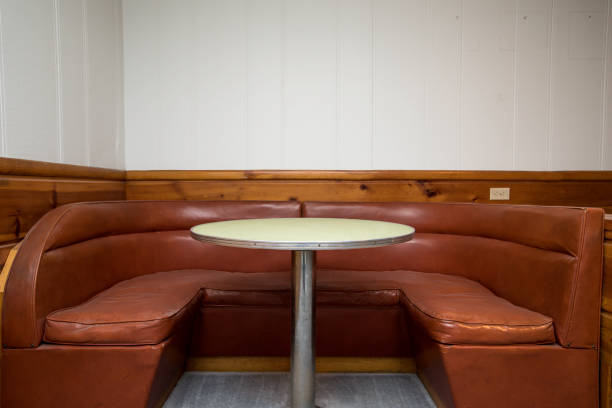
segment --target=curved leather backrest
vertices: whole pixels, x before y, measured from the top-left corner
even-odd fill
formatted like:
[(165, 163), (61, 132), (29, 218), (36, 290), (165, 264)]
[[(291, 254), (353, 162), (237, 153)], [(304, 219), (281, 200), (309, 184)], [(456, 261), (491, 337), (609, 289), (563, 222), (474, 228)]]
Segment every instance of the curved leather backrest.
[(416, 228), (415, 239), (406, 243), (380, 248), (344, 251), (320, 251), (317, 256), (317, 264), (319, 268), (366, 270), (409, 270), (461, 275), (480, 282), (495, 293), (517, 305), (545, 314), (553, 318), (558, 342), (564, 346), (597, 348), (599, 336), (599, 316), (603, 253), (603, 210), (595, 208), (581, 208), (450, 203), (336, 203), (308, 202), (303, 204), (302, 211), (304, 217), (332, 217), (374, 219), (408, 224)]
[(36, 347), (41, 342), (44, 320), (51, 311), (76, 305), (118, 282), (133, 277), (158, 271), (199, 268), (249, 272), (289, 270), (291, 266), (290, 252), (284, 251), (269, 251), (223, 247), (202, 243), (190, 237), (189, 230), (193, 225), (215, 221), (244, 218), (300, 217), (300, 205), (296, 202), (125, 201), (70, 204), (48, 212), (28, 233), (14, 262), (6, 287), (3, 311), (3, 342), (6, 347)]

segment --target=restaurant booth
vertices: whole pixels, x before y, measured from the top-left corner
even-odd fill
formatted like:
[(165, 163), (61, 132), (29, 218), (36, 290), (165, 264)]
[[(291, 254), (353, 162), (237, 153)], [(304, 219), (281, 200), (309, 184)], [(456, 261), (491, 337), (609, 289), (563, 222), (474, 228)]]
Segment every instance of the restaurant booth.
[(112, 0), (0, 1), (0, 406), (4, 408), (525, 408), (612, 407), (612, 39), (610, 1), (518, 2), (403, 0), (313, 1), (286, 0), (176, 1)]

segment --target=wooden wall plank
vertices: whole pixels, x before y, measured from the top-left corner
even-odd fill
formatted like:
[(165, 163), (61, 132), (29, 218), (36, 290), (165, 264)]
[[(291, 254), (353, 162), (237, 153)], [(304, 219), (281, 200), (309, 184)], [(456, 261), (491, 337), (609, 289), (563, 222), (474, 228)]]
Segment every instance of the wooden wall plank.
[(0, 176), (0, 243), (5, 243), (23, 238), (27, 232), (44, 214), (57, 206), (73, 202), (111, 200), (125, 200), (124, 182), (109, 180), (88, 180), (30, 177)]
[(0, 175), (26, 176), (37, 177), (68, 178), (111, 180), (123, 181), (125, 178), (125, 171), (112, 169), (74, 165), (56, 163), (0, 157)]
[[(555, 182), (521, 181), (504, 182), (480, 181), (427, 181), (419, 180), (363, 181), (291, 180), (286, 181), (272, 180), (241, 180), (195, 181), (170, 180), (166, 181), (127, 181), (126, 186), (126, 199), (139, 200), (151, 199), (172, 200), (275, 200), (322, 201), (439, 201), (555, 205), (595, 206), (612, 210), (612, 181)], [(490, 187), (510, 187), (510, 201), (489, 201), (489, 191)]]
[(11, 243), (7, 244), (4, 244), (0, 245), (0, 270), (1, 270), (5, 263), (8, 257), (11, 250), (15, 247), (16, 243)]
[(127, 181), (180, 180), (456, 180), (535, 181), (612, 181), (612, 171), (557, 171), (553, 172), (541, 171), (482, 171), (460, 170), (308, 170), (210, 170), (131, 170), (126, 172), (125, 177)]
[[(371, 373), (375, 372), (388, 373), (416, 373), (416, 364), (414, 358), (376, 357), (316, 357), (316, 372), (354, 372)], [(192, 357), (187, 362), (187, 371), (240, 372), (281, 372), (290, 370), (290, 357), (263, 357), (259, 356), (251, 357), (231, 356), (229, 357)]]

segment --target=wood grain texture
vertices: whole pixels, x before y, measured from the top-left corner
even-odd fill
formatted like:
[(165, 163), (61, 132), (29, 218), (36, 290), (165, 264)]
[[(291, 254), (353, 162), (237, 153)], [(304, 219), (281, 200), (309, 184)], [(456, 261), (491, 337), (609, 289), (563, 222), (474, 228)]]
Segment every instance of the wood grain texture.
[(37, 177), (66, 178), (73, 178), (122, 181), (125, 179), (125, 171), (119, 170), (85, 166), (72, 165), (47, 162), (0, 157), (0, 175), (26, 176)]
[(11, 249), (18, 243), (15, 242), (11, 243), (0, 245), (0, 269), (3, 267), (8, 257), (11, 250)]
[[(16, 255), (19, 249), (20, 244), (16, 244), (11, 248), (4, 264), (0, 269), (1, 270), (0, 275), (0, 327), (2, 327), (2, 311), (3, 299), (6, 285), (9, 273)], [(2, 334), (1, 329), (0, 330), (0, 345), (2, 344)], [(0, 347), (0, 357), (1, 355), (2, 348)]]
[[(413, 358), (390, 358), (346, 357), (316, 357), (316, 371), (321, 373), (340, 372), (349, 372), (374, 373), (378, 372), (393, 373), (416, 373), (416, 364)], [(189, 358), (186, 370), (191, 371), (240, 372), (277, 372), (290, 370), (290, 357), (242, 357), (233, 356), (229, 357), (211, 357)]]
[(39, 177), (29, 177), (7, 176), (0, 175), (0, 243), (6, 243), (23, 238), (27, 232), (45, 213), (58, 206), (68, 203), (86, 201), (115, 200), (121, 200), (125, 199), (124, 181)]
[[(464, 202), (585, 206), (602, 207), (612, 213), (612, 181), (516, 181), (426, 180), (360, 180), (229, 180), (178, 180), (138, 181), (128, 180), (126, 184), (126, 195), (129, 200), (277, 200), (318, 201), (417, 201)], [(510, 200), (502, 201), (489, 201), (489, 191), (490, 187), (510, 187)]]
[(459, 170), (302, 170), (153, 170), (149, 171), (141, 170), (126, 171), (126, 180), (131, 181), (138, 180), (142, 181), (161, 180), (481, 180), (500, 181), (504, 180), (517, 181), (612, 181), (612, 171), (481, 171)]

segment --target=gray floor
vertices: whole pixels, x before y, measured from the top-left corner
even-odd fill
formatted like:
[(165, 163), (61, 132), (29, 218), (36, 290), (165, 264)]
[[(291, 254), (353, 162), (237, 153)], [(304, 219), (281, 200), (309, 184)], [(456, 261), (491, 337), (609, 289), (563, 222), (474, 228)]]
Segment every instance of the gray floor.
[[(164, 408), (284, 408), (289, 406), (289, 378), (287, 373), (228, 373), (186, 372), (181, 379), (165, 404)], [(415, 374), (316, 374), (316, 404), (321, 408), (436, 408), (434, 404), (421, 382)]]

